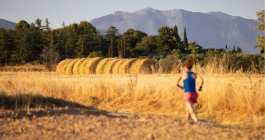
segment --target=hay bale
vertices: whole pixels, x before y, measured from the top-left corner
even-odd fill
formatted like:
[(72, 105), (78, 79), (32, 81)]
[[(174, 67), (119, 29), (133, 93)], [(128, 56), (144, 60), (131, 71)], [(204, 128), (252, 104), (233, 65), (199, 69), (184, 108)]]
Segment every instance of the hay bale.
[(99, 62), (96, 68), (96, 74), (103, 74), (104, 73), (104, 69), (107, 62), (113, 58), (105, 58)]
[(144, 61), (147, 59), (139, 59), (133, 63), (130, 69), (130, 74), (137, 74), (139, 71), (140, 67), (143, 62)]
[(65, 74), (67, 66), (72, 60), (73, 62), (73, 59), (69, 59), (69, 60), (65, 62), (60, 71), (60, 74)]
[(87, 63), (92, 60), (91, 58), (87, 58), (80, 64), (79, 69), (79, 73), (80, 75), (84, 75), (85, 74), (84, 69)]
[(129, 59), (119, 59), (118, 62), (115, 63), (111, 71), (112, 71), (113, 74), (119, 74), (119, 70), (121, 65), (127, 60)]
[(132, 74), (136, 74), (143, 73), (148, 74), (157, 72), (158, 68), (158, 63), (156, 61), (149, 59), (140, 59), (142, 60), (137, 60), (132, 66), (130, 70), (131, 75)]
[(79, 59), (75, 59), (73, 60), (67, 65), (66, 69), (65, 74), (69, 75), (73, 74), (73, 68), (75, 64)]
[(104, 74), (110, 74), (114, 72), (112, 72), (114, 65), (118, 62), (119, 62), (120, 59), (112, 58), (114, 59), (109, 60), (105, 66), (104, 69)]
[(79, 68), (80, 64), (82, 64), (83, 61), (87, 59), (85, 58), (81, 58), (83, 59), (79, 59), (75, 64), (73, 68), (73, 74), (75, 75), (79, 75), (79, 71), (80, 67)]
[(60, 73), (61, 71), (62, 66), (70, 59), (66, 59), (62, 61), (57, 65), (56, 70), (56, 72), (58, 75), (62, 73)]
[(88, 62), (84, 68), (84, 71), (86, 75), (93, 74), (97, 73), (96, 72), (96, 69), (99, 62), (103, 59), (105, 58), (99, 57), (95, 58), (92, 58), (92, 60)]
[(119, 70), (119, 74), (128, 74), (131, 72), (129, 71), (132, 64), (136, 61), (138, 60), (135, 58), (132, 59), (129, 59), (124, 62), (120, 67)]

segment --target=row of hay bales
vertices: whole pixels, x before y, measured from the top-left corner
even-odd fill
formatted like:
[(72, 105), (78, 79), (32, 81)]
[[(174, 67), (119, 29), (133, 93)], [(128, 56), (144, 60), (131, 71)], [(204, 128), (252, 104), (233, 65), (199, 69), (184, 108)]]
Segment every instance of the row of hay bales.
[(57, 65), (56, 72), (59, 75), (71, 75), (71, 74), (75, 75), (79, 75), (100, 74), (135, 74), (144, 73), (148, 74), (157, 72), (158, 68), (159, 68), (157, 63), (153, 60), (147, 59), (138, 59), (134, 58), (132, 59), (128, 59), (108, 58), (97, 57), (95, 58), (86, 58), (70, 59), (66, 59), (62, 61)]

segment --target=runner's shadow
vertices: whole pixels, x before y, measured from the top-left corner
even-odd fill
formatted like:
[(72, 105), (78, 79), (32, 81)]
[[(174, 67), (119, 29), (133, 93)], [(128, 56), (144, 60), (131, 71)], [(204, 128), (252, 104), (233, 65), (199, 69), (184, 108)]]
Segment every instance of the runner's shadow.
[(39, 95), (24, 94), (20, 94), (13, 96), (9, 96), (5, 94), (2, 91), (2, 95), (0, 92), (0, 106), (4, 111), (0, 114), (0, 118), (4, 118), (19, 119), (26, 117), (26, 118), (33, 119), (37, 117), (50, 116), (59, 116), (64, 114), (75, 115), (84, 115), (89, 116), (91, 115), (98, 116), (102, 115), (113, 118), (115, 117), (124, 118), (128, 118), (124, 115), (114, 115), (107, 111), (103, 110), (99, 110), (90, 106), (85, 106), (75, 102), (67, 101), (50, 97), (46, 97)]

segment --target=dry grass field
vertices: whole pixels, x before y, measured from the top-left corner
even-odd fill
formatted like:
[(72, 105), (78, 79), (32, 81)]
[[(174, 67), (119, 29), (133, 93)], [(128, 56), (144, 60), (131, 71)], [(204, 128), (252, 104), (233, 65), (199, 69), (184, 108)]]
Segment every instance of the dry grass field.
[[(195, 109), (202, 124), (198, 126), (191, 121), (185, 121), (185, 105), (183, 97), (184, 91), (176, 87), (176, 80), (183, 68), (181, 63), (174, 66), (171, 74), (164, 74), (161, 70), (150, 72), (154, 74), (141, 74), (141, 66), (146, 67), (149, 63), (147, 60), (143, 60), (129, 59), (119, 60), (115, 58), (111, 59), (96, 58), (94, 59), (71, 59), (63, 61), (57, 66), (56, 72), (36, 71), (32, 68), (24, 67), (10, 71), (7, 69), (0, 73), (0, 137), (4, 139), (15, 139), (19, 138), (24, 139), (264, 139), (265, 115), (265, 86), (264, 75), (256, 74), (257, 72), (254, 66), (248, 71), (243, 73), (242, 70), (235, 71), (228, 68), (226, 61), (217, 63), (214, 61), (205, 67), (201, 67), (195, 64), (192, 70), (201, 75), (204, 79), (204, 85), (202, 91), (198, 92), (199, 96)], [(151, 60), (150, 64), (155, 64)]]
[[(10, 105), (12, 109), (40, 108), (46, 105), (33, 106), (35, 102), (43, 97), (50, 97), (78, 103), (82, 105), (89, 106), (113, 112), (121, 112), (147, 114), (160, 114), (173, 116), (184, 117), (185, 113), (185, 104), (183, 100), (183, 91), (176, 87), (176, 79), (179, 74), (144, 74), (132, 75), (126, 74), (122, 75), (110, 74), (78, 75), (58, 75), (54, 72), (0, 72), (0, 79), (1, 96), (10, 96), (16, 101), (16, 105)], [(264, 127), (264, 79), (263, 75), (239, 74), (215, 74), (207, 75), (203, 72), (202, 76), (205, 81), (202, 92), (199, 92), (198, 104), (194, 105), (200, 119), (209, 122), (217, 122), (221, 124), (232, 125), (238, 126), (242, 128), (252, 128), (259, 129)], [(2, 101), (2, 110), (9, 109)]]

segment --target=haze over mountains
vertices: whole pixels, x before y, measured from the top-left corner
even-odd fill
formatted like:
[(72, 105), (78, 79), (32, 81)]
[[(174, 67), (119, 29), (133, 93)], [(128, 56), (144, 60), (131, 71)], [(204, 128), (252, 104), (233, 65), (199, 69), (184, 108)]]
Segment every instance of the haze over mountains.
[(256, 24), (257, 26), (258, 24), (257, 20), (249, 19), (245, 19), (241, 17), (233, 16), (225, 14), (221, 12), (211, 12), (207, 13), (191, 12), (179, 9), (175, 9), (162, 11), (150, 8), (145, 8), (131, 13), (118, 11), (108, 15), (98, 18), (91, 20), (92, 25), (99, 29), (103, 30), (107, 30), (110, 25), (117, 27), (119, 29), (119, 33), (122, 33), (126, 31), (130, 28), (143, 31), (148, 34), (158, 34), (157, 29), (164, 25), (172, 28), (176, 24), (178, 28), (180, 37), (183, 38), (184, 31), (184, 27), (186, 27), (188, 40), (190, 42), (195, 41), (203, 47), (206, 48), (211, 46), (218, 49), (220, 48), (224, 48), (226, 44), (232, 49), (234, 45), (240, 47), (244, 52), (249, 53), (259, 53), (259, 51), (253, 47), (256, 45), (256, 36), (264, 33), (254, 30)]
[(7, 29), (12, 29), (13, 30), (16, 24), (16, 23), (9, 21), (8, 21), (4, 19), (0, 19), (0, 28), (4, 27), (2, 28)]
[[(117, 28), (121, 34), (125, 32), (130, 28), (136, 30), (140, 30), (150, 35), (151, 34), (156, 35), (158, 34), (157, 30), (162, 26), (165, 25), (172, 28), (176, 24), (178, 28), (180, 37), (183, 38), (184, 31), (184, 27), (186, 27), (188, 40), (190, 42), (195, 41), (204, 48), (211, 47), (211, 46), (217, 49), (222, 48), (227, 44), (228, 48), (232, 49), (234, 45), (239, 47), (246, 53), (259, 53), (260, 51), (253, 47), (256, 45), (256, 36), (264, 33), (261, 31), (254, 30), (256, 24), (257, 26), (258, 24), (257, 20), (247, 19), (240, 17), (228, 15), (221, 12), (211, 12), (207, 13), (191, 12), (180, 9), (175, 9), (162, 11), (151, 8), (145, 8), (132, 13), (126, 12), (117, 11), (112, 14), (107, 15), (102, 17), (91, 20), (92, 25), (101, 30), (106, 31), (111, 24)], [(16, 23), (12, 22), (2, 19), (0, 19), (0, 28), (2, 27), (6, 29), (14, 29)]]

